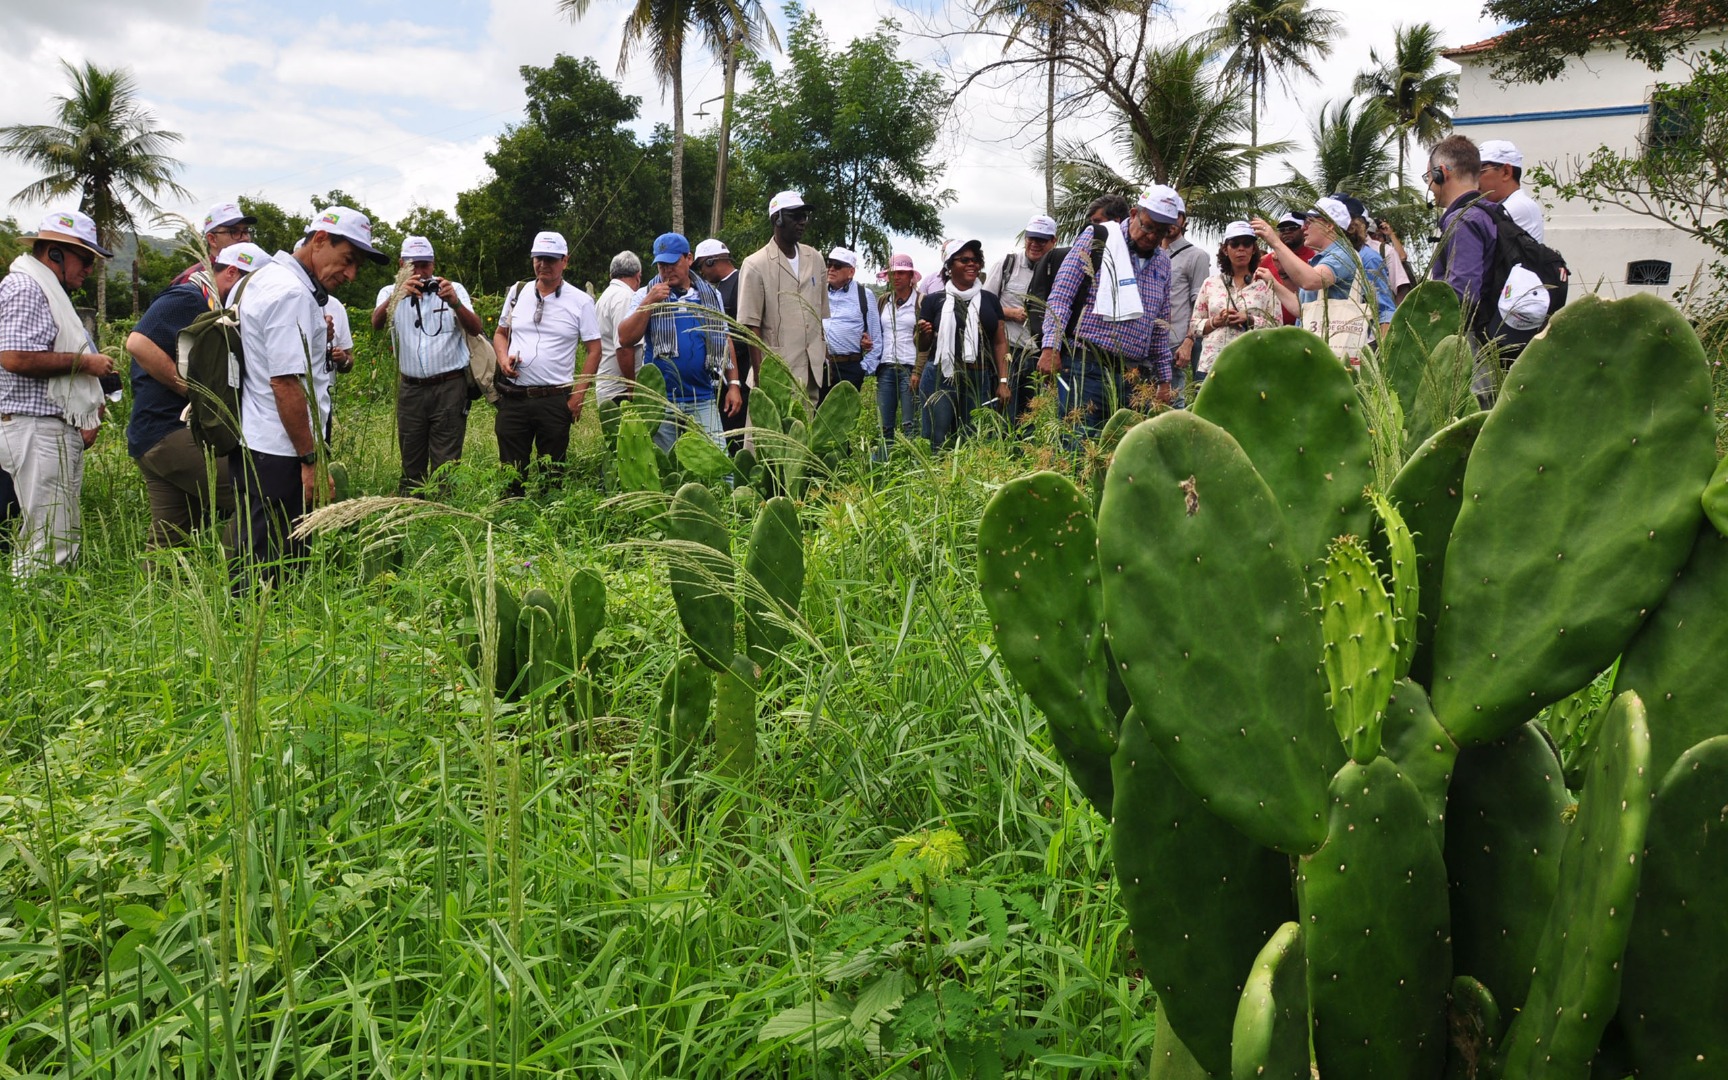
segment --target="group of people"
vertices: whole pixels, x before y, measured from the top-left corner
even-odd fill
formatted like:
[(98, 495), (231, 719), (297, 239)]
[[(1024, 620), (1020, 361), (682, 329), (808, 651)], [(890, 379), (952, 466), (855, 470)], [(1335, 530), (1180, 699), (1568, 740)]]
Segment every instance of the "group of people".
[[(653, 241), (650, 271), (632, 251), (618, 253), (599, 298), (566, 280), (569, 244), (557, 231), (537, 234), (529, 252), (531, 275), (509, 290), (493, 334), (499, 460), (514, 469), (514, 493), (537, 457), (559, 466), (591, 394), (604, 422), (637, 390), (637, 371), (652, 363), (663, 377), (668, 408), (654, 439), (665, 450), (688, 428), (724, 445), (747, 437), (749, 399), (766, 349), (782, 359), (813, 410), (834, 386), (874, 379), (883, 445), (922, 434), (937, 449), (966, 434), (989, 409), (1017, 423), (1038, 394), (1054, 389), (1060, 414), (1090, 435), (1130, 400), (1181, 408), (1232, 339), (1253, 329), (1295, 323), (1316, 299), (1368, 299), (1382, 334), (1415, 276), (1397, 234), (1350, 194), (1332, 194), (1274, 224), (1259, 218), (1229, 223), (1214, 254), (1189, 240), (1186, 206), (1175, 189), (1158, 185), (1135, 201), (1109, 194), (1094, 201), (1071, 246), (1057, 247), (1057, 222), (1041, 214), (1027, 221), (1021, 246), (988, 265), (980, 240), (945, 243), (938, 272), (923, 278), (908, 254), (890, 257), (879, 292), (858, 281), (858, 255), (840, 246), (823, 255), (803, 241), (811, 216), (799, 192), (779, 192), (767, 206), (770, 240), (739, 263), (722, 241), (664, 233)], [(267, 252), (250, 241), (253, 220), (235, 203), (220, 203), (203, 218), (208, 259), (188, 268), (148, 309), (126, 341), (133, 401), (125, 439), (149, 492), (151, 547), (179, 544), (197, 524), (232, 516), (237, 566), (269, 567), (297, 551), (292, 524), (324, 498), (318, 464), (332, 433), (335, 376), (353, 364), (347, 309), (331, 296), (367, 261), (387, 263), (363, 212), (338, 205), (319, 212), (292, 251)], [(49, 213), (0, 284), (0, 477), (14, 487), (19, 526), (10, 569), (23, 578), (77, 554), (84, 451), (95, 441), (115, 364), (90, 340), (70, 298), (107, 251), (87, 214)], [(418, 491), (461, 454), (475, 388), (473, 343), (487, 334), (464, 285), (439, 275), (434, 247), (424, 236), (405, 238), (397, 283), (380, 290), (370, 317), (374, 330), (388, 328), (400, 371), (396, 407), (402, 493)], [(1540, 241), (1541, 209), (1520, 187), (1522, 160), (1512, 145), (1450, 136), (1432, 148), (1425, 179), (1443, 210), (1432, 277), (1452, 285), (1469, 310), (1495, 307), (1482, 293), (1496, 257), (1496, 215), (1505, 214)], [(239, 400), (239, 447), (218, 458), (188, 430), (189, 393), (177, 361), (179, 336), (208, 311), (232, 311), (239, 330), (229, 375)]]

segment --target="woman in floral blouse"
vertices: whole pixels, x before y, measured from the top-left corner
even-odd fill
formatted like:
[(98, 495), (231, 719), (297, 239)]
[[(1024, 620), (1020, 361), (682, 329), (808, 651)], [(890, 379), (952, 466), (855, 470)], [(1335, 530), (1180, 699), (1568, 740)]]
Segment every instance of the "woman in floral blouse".
[(1219, 275), (1206, 279), (1196, 298), (1191, 321), (1191, 333), (1203, 340), (1196, 369), (1202, 377), (1210, 371), (1219, 353), (1228, 343), (1248, 330), (1282, 325), (1278, 299), (1270, 284), (1256, 273), (1261, 255), (1253, 230), (1244, 220), (1228, 224), (1218, 256)]

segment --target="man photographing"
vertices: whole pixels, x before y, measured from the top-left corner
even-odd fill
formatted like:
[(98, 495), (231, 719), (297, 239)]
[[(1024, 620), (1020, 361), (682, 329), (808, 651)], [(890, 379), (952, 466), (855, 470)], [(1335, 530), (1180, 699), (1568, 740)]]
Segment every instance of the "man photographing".
[(400, 493), (405, 495), (420, 487), (437, 468), (460, 459), (466, 431), (469, 402), (466, 379), (469, 362), (468, 335), (484, 332), (466, 289), (459, 283), (437, 276), (433, 246), (425, 236), (408, 236), (402, 246), (401, 263), (410, 273), (400, 284), (382, 287), (370, 320), (375, 331), (389, 322), (398, 360), (397, 430), (401, 462)]

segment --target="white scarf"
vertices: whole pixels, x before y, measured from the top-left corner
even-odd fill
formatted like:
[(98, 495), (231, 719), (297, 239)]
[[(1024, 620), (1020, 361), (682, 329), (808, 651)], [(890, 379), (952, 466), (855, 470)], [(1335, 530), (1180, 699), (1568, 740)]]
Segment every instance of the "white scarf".
[(1096, 295), (1093, 313), (1107, 322), (1129, 322), (1141, 318), (1144, 313), (1141, 302), (1136, 270), (1121, 223), (1107, 221), (1098, 227), (1105, 230), (1105, 246), (1100, 265), (1094, 268), (1096, 276)]
[[(936, 356), (943, 377), (952, 379), (957, 363), (978, 363), (981, 337), (981, 283), (976, 280), (970, 289), (960, 290), (950, 282), (944, 288), (944, 300), (937, 329)], [(956, 299), (968, 301), (968, 308), (964, 332), (963, 355), (955, 356), (954, 345), (957, 324), (955, 311)]]
[[(52, 352), (79, 354), (96, 351), (86, 330), (60, 280), (48, 267), (27, 252), (18, 256), (10, 265), (10, 271), (28, 276), (38, 285), (47, 299), (56, 325), (57, 333)], [(47, 378), (46, 393), (67, 423), (81, 430), (95, 429), (101, 422), (104, 396), (98, 378), (87, 374), (69, 373)]]

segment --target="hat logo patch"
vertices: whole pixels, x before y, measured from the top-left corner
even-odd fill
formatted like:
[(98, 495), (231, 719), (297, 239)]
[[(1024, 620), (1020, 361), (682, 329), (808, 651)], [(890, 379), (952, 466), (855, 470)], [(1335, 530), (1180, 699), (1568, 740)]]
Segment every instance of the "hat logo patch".
[(236, 256), (237, 260), (251, 266), (254, 257), (248, 253), (241, 253)]
[(340, 215), (333, 213), (326, 213), (318, 219), (321, 224), (338, 224), (340, 219)]
[(70, 229), (74, 229), (77, 225), (75, 219), (67, 215), (59, 215), (57, 218), (58, 223), (63, 227)]

